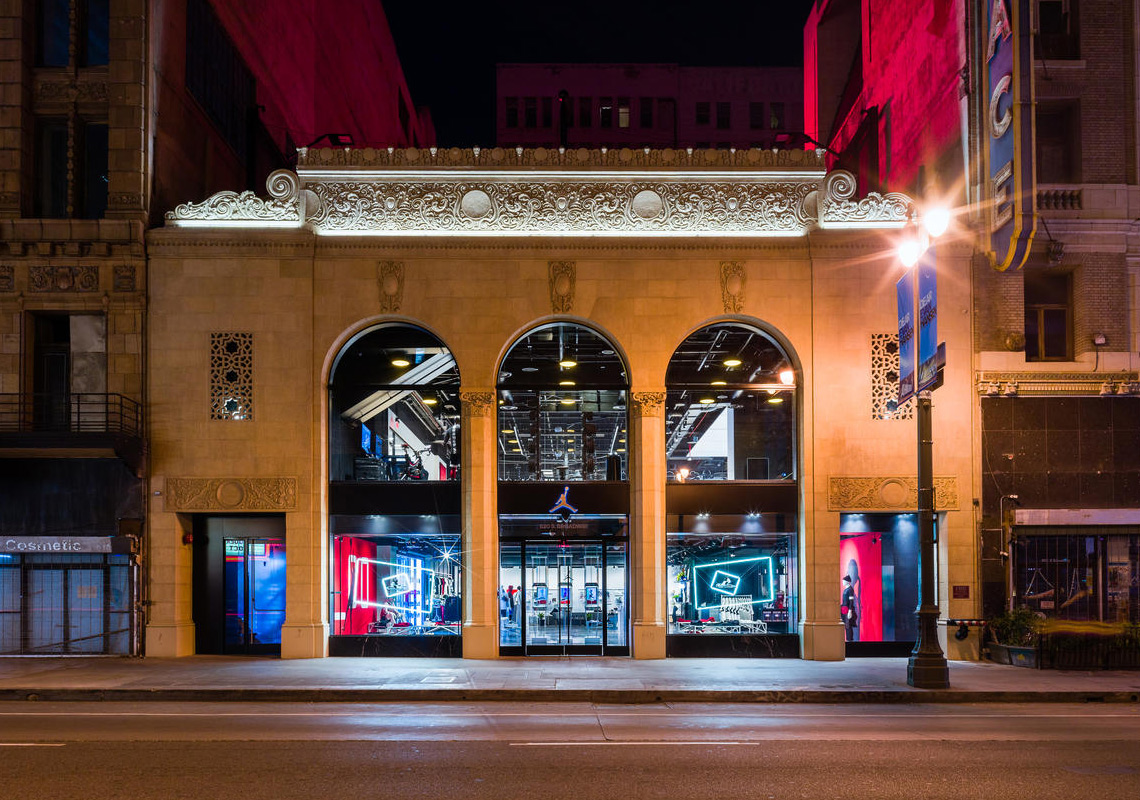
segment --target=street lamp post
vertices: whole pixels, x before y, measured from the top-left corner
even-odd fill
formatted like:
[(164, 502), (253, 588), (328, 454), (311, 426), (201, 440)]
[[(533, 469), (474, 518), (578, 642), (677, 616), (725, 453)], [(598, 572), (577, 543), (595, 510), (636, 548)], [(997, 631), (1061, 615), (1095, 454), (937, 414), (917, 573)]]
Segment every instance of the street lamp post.
[[(933, 478), (932, 391), (941, 384), (945, 350), (936, 341), (936, 299), (933, 243), (912, 224), (908, 224), (907, 233), (899, 251), (900, 259), (910, 272), (899, 283), (900, 373), (900, 403), (914, 393), (917, 413), (917, 472), (919, 528), (919, 605), (917, 610), (918, 634), (915, 646), (908, 660), (907, 683), (917, 688), (937, 689), (949, 688), (948, 665), (938, 641), (937, 627), (939, 608), (935, 601), (934, 482)], [(924, 222), (930, 236), (935, 237), (945, 230), (947, 218), (941, 210), (930, 212)], [(919, 334), (919, 346), (917, 356), (914, 349), (914, 335), (917, 327)], [(918, 264), (924, 256), (927, 260), (922, 271)], [(909, 368), (903, 353), (905, 347), (909, 355)]]

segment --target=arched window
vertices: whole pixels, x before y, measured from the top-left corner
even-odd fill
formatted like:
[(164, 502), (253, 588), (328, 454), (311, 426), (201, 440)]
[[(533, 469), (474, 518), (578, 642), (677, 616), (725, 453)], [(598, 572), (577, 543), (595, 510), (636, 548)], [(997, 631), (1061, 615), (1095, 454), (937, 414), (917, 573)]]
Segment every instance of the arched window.
[(786, 480), (795, 478), (795, 372), (787, 354), (772, 337), (753, 327), (735, 323), (718, 323), (701, 329), (687, 337), (671, 358), (667, 371), (666, 446), (669, 479), (679, 481), (720, 480)]
[(357, 335), (338, 354), (329, 380), (329, 419), (330, 653), (334, 655), (458, 655), (461, 623), (461, 536), (459, 476), (459, 373), (451, 352), (436, 336), (404, 323), (376, 326)]
[(593, 330), (579, 324), (560, 322), (538, 327), (516, 341), (504, 359), (499, 374), (499, 412), (498, 469), (500, 481), (576, 481), (624, 480), (627, 449), (627, 399), (628, 380), (625, 365), (612, 344)]
[(796, 483), (796, 375), (791, 358), (775, 338), (756, 327), (735, 323), (718, 323), (701, 329), (687, 337), (671, 358), (666, 374), (667, 538), (668, 629), (667, 652), (671, 655), (796, 655), (798, 490)]
[(330, 379), (330, 479), (336, 481), (423, 481), (458, 480), (459, 459), (459, 373), (450, 351), (437, 337), (417, 327), (399, 324), (374, 328), (358, 335), (338, 354)]

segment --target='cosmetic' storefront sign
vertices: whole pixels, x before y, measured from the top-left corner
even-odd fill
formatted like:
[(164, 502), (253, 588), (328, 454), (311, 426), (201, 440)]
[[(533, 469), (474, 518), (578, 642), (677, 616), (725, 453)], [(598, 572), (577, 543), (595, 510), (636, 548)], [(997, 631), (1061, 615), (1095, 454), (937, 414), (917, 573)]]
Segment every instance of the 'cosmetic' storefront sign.
[(990, 204), (989, 247), (994, 267), (999, 270), (1018, 269), (1023, 265), (1029, 252), (1035, 230), (1035, 191), (1033, 84), (1033, 69), (1030, 21), (1030, 0), (990, 0), (988, 4), (986, 52), (988, 83), (988, 106), (986, 118), (988, 197)]
[(112, 553), (112, 537), (2, 537), (0, 541), (0, 552), (7, 554), (67, 554), (90, 553)]

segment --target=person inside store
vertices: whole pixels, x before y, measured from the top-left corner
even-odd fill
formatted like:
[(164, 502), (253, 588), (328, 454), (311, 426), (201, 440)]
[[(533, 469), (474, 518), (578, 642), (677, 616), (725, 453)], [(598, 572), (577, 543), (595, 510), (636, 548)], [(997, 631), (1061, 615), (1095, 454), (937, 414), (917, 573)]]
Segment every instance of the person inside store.
[(841, 600), (841, 613), (845, 628), (845, 640), (849, 642), (858, 641), (858, 600), (850, 570), (854, 569), (857, 576), (857, 566), (853, 559), (849, 566), (849, 573), (843, 576), (843, 590)]

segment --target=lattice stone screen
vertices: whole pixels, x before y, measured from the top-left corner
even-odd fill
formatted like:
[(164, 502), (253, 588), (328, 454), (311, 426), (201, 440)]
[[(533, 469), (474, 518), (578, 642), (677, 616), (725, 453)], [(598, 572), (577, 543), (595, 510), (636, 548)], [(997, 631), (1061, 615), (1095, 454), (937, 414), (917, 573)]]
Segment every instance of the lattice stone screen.
[(240, 421), (253, 419), (253, 333), (212, 333), (210, 357), (211, 419)]
[(871, 357), (872, 419), (880, 420), (895, 419), (913, 419), (914, 411), (913, 400), (909, 400), (901, 406), (897, 405), (899, 373), (900, 369), (898, 339), (897, 334), (871, 334)]

